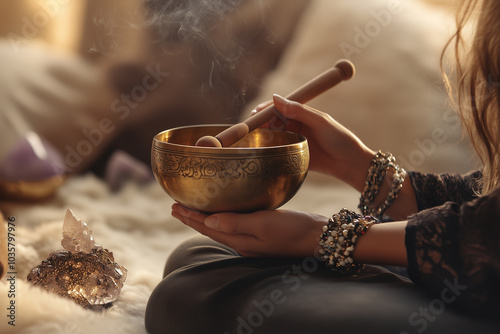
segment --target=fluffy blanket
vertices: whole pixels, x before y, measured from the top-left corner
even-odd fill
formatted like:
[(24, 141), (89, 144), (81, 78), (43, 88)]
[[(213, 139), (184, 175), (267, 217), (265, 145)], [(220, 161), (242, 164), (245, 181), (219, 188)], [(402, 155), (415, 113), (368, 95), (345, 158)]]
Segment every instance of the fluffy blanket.
[[(145, 185), (140, 185), (130, 182), (117, 193), (111, 192), (105, 182), (91, 175), (70, 178), (51, 201), (35, 204), (3, 203), (1, 209), (5, 216), (15, 218), (15, 297), (7, 298), (11, 285), (4, 278), (0, 284), (1, 310), (0, 332), (4, 334), (11, 333), (35, 334), (70, 333), (146, 333), (144, 326), (144, 314), (149, 295), (161, 279), (164, 263), (170, 252), (181, 242), (195, 233), (170, 216), (170, 206), (174, 203), (155, 182)], [(71, 300), (54, 295), (30, 284), (26, 279), (28, 272), (48, 256), (51, 252), (62, 248), (60, 244), (63, 220), (67, 208), (73, 209), (77, 215), (89, 225), (97, 242), (114, 253), (115, 261), (128, 268), (128, 276), (119, 298), (110, 309), (99, 312), (85, 310)], [(339, 187), (334, 191), (324, 184), (322, 177), (312, 174), (297, 195), (283, 207), (304, 210), (316, 207), (318, 212), (328, 215), (344, 206), (355, 207), (357, 199), (354, 191), (346, 187)], [(8, 325), (9, 303), (15, 301), (15, 326)]]
[[(11, 284), (0, 284), (0, 294), (2, 298), (2, 313), (6, 314), (7, 303), (13, 300), (16, 306), (16, 327), (8, 325), (4, 314), (0, 323), (1, 333), (89, 333), (94, 331), (102, 333), (140, 333), (145, 332), (143, 321), (146, 304), (151, 291), (161, 279), (163, 263), (171, 250), (192, 232), (170, 218), (171, 199), (155, 184), (144, 186), (130, 184), (115, 194), (110, 192), (105, 183), (90, 175), (70, 179), (60, 190), (53, 200), (33, 205), (13, 204), (3, 204), (2, 210), (6, 216), (15, 218), (15, 253), (16, 285), (14, 298), (6, 298)], [(70, 207), (89, 225), (97, 242), (113, 252), (116, 261), (128, 269), (128, 277), (119, 299), (111, 308), (103, 312), (96, 312), (85, 310), (68, 299), (64, 299), (32, 286), (25, 280), (28, 272), (48, 256), (50, 252), (63, 248), (60, 244), (64, 212)]]

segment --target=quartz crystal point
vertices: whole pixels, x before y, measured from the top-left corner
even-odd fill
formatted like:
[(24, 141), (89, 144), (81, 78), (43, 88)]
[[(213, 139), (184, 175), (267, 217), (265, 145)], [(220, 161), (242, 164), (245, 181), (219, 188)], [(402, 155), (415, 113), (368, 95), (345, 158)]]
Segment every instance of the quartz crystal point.
[(99, 246), (95, 242), (92, 235), (92, 231), (88, 229), (87, 224), (77, 217), (71, 209), (68, 209), (64, 220), (61, 245), (68, 251), (72, 253), (81, 252), (85, 253), (89, 253), (95, 248)]
[(61, 243), (65, 249), (54, 252), (38, 266), (32, 269), (27, 278), (33, 285), (42, 287), (61, 296), (70, 298), (83, 307), (98, 310), (109, 307), (118, 297), (125, 281), (127, 273), (126, 269), (114, 262), (113, 254), (95, 243), (91, 233), (86, 224), (76, 217), (72, 211), (68, 209), (63, 227), (63, 239)]

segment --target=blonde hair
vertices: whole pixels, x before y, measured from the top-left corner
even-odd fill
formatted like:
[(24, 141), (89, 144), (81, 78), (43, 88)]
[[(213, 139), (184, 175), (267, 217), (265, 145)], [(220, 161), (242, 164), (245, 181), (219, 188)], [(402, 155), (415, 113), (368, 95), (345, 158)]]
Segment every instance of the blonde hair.
[[(480, 186), (480, 194), (486, 194), (497, 188), (500, 184), (500, 59), (500, 0), (464, 0), (459, 7), (457, 18), (457, 31), (450, 40), (443, 52), (442, 61), (445, 53), (449, 46), (454, 45), (454, 51), (457, 63), (456, 68), (457, 83), (455, 87), (445, 75), (445, 79), (450, 95), (454, 100), (455, 109), (459, 112), (465, 129), (469, 136), (483, 164), (483, 176)], [(472, 40), (468, 41), (465, 36), (469, 27), (475, 31)]]

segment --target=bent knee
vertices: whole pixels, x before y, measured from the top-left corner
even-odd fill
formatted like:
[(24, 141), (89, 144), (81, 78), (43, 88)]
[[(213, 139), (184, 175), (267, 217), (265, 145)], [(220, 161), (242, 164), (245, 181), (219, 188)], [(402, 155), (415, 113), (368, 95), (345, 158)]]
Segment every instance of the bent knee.
[(220, 259), (229, 256), (239, 256), (237, 252), (230, 248), (212, 240), (210, 238), (203, 236), (195, 236), (181, 243), (171, 254), (167, 260), (164, 270), (163, 277), (165, 277), (176, 270), (189, 265), (190, 266), (209, 261)]

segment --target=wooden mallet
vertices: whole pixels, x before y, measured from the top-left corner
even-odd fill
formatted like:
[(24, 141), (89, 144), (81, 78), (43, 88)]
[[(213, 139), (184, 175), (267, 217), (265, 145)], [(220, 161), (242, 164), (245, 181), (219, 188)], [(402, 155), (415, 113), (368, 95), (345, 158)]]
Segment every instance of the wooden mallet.
[[(344, 60), (340, 60), (335, 65), (302, 86), (287, 96), (287, 99), (301, 103), (305, 103), (329, 89), (335, 86), (344, 80), (348, 80), (354, 76), (355, 72), (355, 67), (350, 61)], [(272, 120), (277, 115), (279, 115), (279, 111), (272, 104), (245, 121), (231, 126), (214, 137), (212, 136), (206, 136), (202, 137), (196, 142), (196, 146), (209, 147), (229, 147), (241, 139), (250, 132)]]

